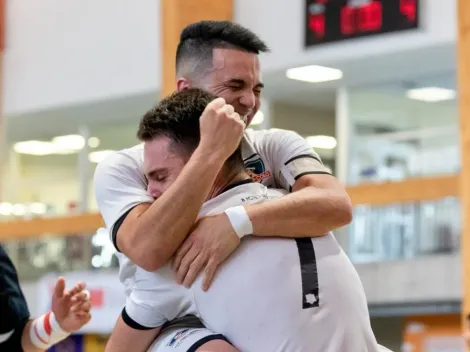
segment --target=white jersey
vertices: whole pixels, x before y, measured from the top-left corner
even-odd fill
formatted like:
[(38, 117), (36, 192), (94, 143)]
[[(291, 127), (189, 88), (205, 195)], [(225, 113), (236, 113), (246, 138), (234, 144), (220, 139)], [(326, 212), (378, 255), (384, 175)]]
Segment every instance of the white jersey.
[[(261, 238), (252, 236), (243, 238), (239, 247), (229, 259), (221, 265), (210, 289), (204, 293), (201, 288), (203, 277), (199, 276), (191, 288), (187, 289), (177, 284), (169, 265), (153, 273), (137, 268), (136, 281), (126, 304), (126, 310), (129, 317), (139, 324), (148, 327), (160, 326), (167, 321), (190, 314), (198, 316), (207, 328), (222, 334), (240, 350), (246, 352), (270, 351), (275, 352), (357, 351), (362, 352), (378, 351), (378, 346), (371, 328), (365, 293), (357, 273), (331, 233), (324, 237), (312, 239)], [(257, 203), (282, 196), (285, 192), (268, 188), (256, 183), (238, 185), (205, 203), (201, 211), (201, 216), (219, 213), (230, 207), (251, 203)]]
[[(282, 188), (289, 191), (297, 179), (306, 174), (328, 174), (329, 172), (323, 165), (319, 157), (304, 139), (295, 132), (278, 129), (258, 131), (247, 129), (241, 145), (243, 158), (246, 166), (254, 180), (270, 187)], [(119, 226), (124, 220), (126, 215), (136, 206), (142, 203), (151, 203), (155, 200), (146, 192), (147, 184), (143, 169), (143, 145), (138, 145), (112, 154), (98, 165), (95, 172), (94, 181), (95, 195), (99, 209), (116, 247), (116, 236)], [(126, 288), (126, 294), (128, 294), (133, 283), (136, 266), (124, 255), (118, 254), (120, 265), (120, 278)]]

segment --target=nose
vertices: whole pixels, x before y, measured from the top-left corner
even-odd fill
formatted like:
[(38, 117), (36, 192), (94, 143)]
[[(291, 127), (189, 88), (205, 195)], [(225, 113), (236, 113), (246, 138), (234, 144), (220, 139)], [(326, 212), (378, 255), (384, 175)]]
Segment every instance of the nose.
[(150, 182), (149, 183), (147, 187), (147, 191), (150, 196), (156, 199), (160, 197), (162, 193), (159, 189), (154, 183)]
[(248, 91), (242, 95), (239, 101), (240, 101), (240, 104), (244, 106), (247, 110), (250, 110), (254, 108), (256, 104), (256, 97), (253, 91)]

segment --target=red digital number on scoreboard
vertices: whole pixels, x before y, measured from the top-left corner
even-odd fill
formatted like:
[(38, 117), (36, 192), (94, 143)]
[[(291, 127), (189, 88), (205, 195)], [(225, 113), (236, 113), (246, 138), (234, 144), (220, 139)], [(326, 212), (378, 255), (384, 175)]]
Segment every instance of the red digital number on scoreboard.
[(359, 32), (367, 32), (380, 30), (382, 26), (382, 7), (381, 3), (373, 1), (366, 5), (355, 7), (345, 6), (341, 11), (341, 17), (340, 21), (342, 34), (347, 35), (353, 35)]
[(317, 37), (322, 38), (325, 34), (325, 18), (323, 14), (314, 14), (309, 16), (309, 18), (308, 25), (310, 30), (314, 32)]
[(413, 21), (414, 22), (416, 20), (417, 8), (416, 0), (400, 0), (400, 12), (405, 16), (406, 16), (409, 21)]

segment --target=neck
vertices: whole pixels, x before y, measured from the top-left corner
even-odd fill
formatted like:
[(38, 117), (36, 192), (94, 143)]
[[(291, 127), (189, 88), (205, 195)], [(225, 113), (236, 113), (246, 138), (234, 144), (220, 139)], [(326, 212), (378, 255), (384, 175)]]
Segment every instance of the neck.
[(217, 177), (211, 190), (208, 196), (207, 200), (214, 198), (222, 193), (226, 188), (235, 183), (249, 179), (251, 178), (244, 169), (240, 171), (227, 171), (222, 169)]

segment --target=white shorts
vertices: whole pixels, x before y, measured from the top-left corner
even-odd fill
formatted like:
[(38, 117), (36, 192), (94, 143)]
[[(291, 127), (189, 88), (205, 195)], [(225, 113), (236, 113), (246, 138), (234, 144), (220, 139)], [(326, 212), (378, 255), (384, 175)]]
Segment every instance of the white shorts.
[(206, 328), (174, 328), (163, 332), (159, 335), (146, 352), (193, 352), (206, 343), (213, 340), (220, 340), (229, 341), (222, 335), (214, 332)]

